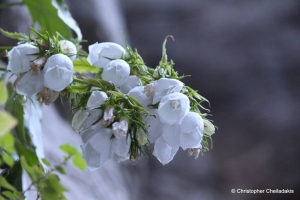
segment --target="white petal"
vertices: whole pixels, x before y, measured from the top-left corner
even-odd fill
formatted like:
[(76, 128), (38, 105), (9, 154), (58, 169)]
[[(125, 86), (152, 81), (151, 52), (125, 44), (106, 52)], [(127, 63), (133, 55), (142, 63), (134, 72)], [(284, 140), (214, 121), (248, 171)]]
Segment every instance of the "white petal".
[(17, 81), (16, 88), (16, 92), (21, 95), (25, 95), (29, 98), (30, 98), (35, 94), (39, 92), (43, 89), (44, 85), (43, 84), (43, 74), (41, 73), (37, 75), (33, 75), (32, 72), (32, 70), (31, 70), (27, 72), (26, 72), (18, 82)]
[(107, 65), (104, 69), (101, 76), (103, 80), (105, 80), (111, 82), (117, 87), (119, 87), (125, 83), (128, 79), (130, 72), (130, 68), (128, 64), (128, 63), (123, 60), (119, 59), (117, 59), (108, 63)]
[(99, 107), (103, 104), (105, 103), (105, 102), (108, 98), (107, 94), (105, 92), (101, 91), (93, 91), (91, 94), (91, 95), (88, 100), (86, 108), (90, 110), (91, 109)]
[(204, 122), (201, 116), (197, 113), (193, 112), (189, 112), (184, 118), (182, 121), (181, 126), (181, 132), (190, 132), (196, 129), (198, 127), (202, 134), (204, 130)]
[(120, 87), (120, 91), (125, 94), (126, 94), (133, 88), (137, 86), (141, 86), (142, 85), (141, 81), (137, 76), (133, 75), (131, 76), (129, 76), (128, 80), (121, 86)]
[(173, 158), (177, 151), (178, 151), (179, 147), (173, 148), (165, 141), (163, 137), (159, 137), (155, 142), (154, 148), (153, 155), (156, 156), (159, 161), (164, 165), (170, 162)]
[(176, 93), (171, 93), (167, 95), (162, 98), (158, 108), (158, 113), (160, 117), (161, 122), (164, 123), (171, 125), (176, 124), (180, 124), (182, 120), (189, 111), (190, 107), (189, 102), (190, 104), (188, 97), (185, 95), (181, 93), (175, 92)]
[(85, 143), (87, 144), (81, 145), (82, 153), (83, 157), (87, 164), (87, 167), (92, 171), (100, 168), (100, 155), (89, 143)]
[(108, 63), (112, 60), (116, 59), (120, 59), (125, 52), (125, 49), (121, 46), (115, 43), (105, 42), (103, 43), (96, 43), (94, 44), (89, 46), (89, 54), (87, 59), (90, 64), (101, 68), (105, 68)]
[(147, 123), (148, 129), (149, 139), (150, 143), (154, 143), (153, 142), (162, 135), (162, 123), (160, 121), (159, 116), (157, 112), (157, 109), (149, 109), (148, 111), (154, 115), (154, 116), (149, 115), (144, 118), (145, 122)]
[(88, 118), (89, 112), (88, 112), (85, 110), (78, 110), (74, 115), (72, 121), (72, 127), (74, 131), (78, 132), (82, 129), (87, 118)]
[(72, 82), (73, 78), (72, 79), (73, 73), (73, 64), (70, 58), (62, 54), (55, 54), (48, 59), (43, 70), (44, 72), (44, 83), (45, 87), (58, 92), (62, 90)]
[(98, 119), (99, 121), (99, 119), (102, 114), (102, 110), (100, 109), (92, 109), (94, 110), (90, 110), (88, 111), (90, 115), (89, 115), (84, 124), (84, 129), (87, 128), (88, 128), (94, 124)]
[(162, 130), (162, 136), (167, 143), (172, 147), (174, 148), (179, 146), (180, 132), (180, 125), (170, 125), (164, 124)]
[(144, 86), (137, 86), (135, 87), (128, 92), (128, 96), (129, 95), (135, 98), (146, 108), (148, 108), (148, 105), (151, 104), (152, 100), (152, 98), (151, 97), (147, 97), (145, 93), (144, 92)]
[(185, 133), (181, 133), (180, 136), (180, 144), (179, 144), (183, 149), (184, 150), (188, 148), (200, 148), (202, 147), (201, 143), (203, 136), (203, 134), (201, 132), (199, 126), (196, 130), (189, 132)]
[(183, 87), (183, 83), (181, 81), (174, 79), (161, 78), (156, 82), (154, 90), (153, 104), (155, 104), (161, 100), (165, 95), (176, 92), (180, 92)]
[(129, 135), (128, 137), (116, 138), (113, 139), (112, 144), (112, 160), (116, 161), (117, 162), (121, 162), (129, 159), (129, 150), (131, 142), (130, 137)]

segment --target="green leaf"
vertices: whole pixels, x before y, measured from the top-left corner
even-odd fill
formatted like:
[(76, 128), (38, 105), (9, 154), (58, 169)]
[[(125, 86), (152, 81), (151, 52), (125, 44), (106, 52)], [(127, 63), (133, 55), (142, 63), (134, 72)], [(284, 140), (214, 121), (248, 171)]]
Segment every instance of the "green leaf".
[(32, 0), (24, 0), (24, 4), (28, 7), (29, 13), (30, 13), (34, 23), (38, 23), (41, 28), (40, 32), (43, 33), (43, 34), (47, 32), (51, 35), (56, 35), (56, 32), (59, 32), (64, 38), (69, 39), (71, 38), (71, 31), (68, 26), (58, 15), (58, 9), (53, 6), (53, 2), (57, 0), (38, 0), (40, 1)]
[(3, 161), (9, 166), (12, 167), (14, 163), (14, 159), (12, 157), (5, 153), (3, 153), (2, 156)]
[(14, 39), (16, 39), (22, 41), (26, 41), (28, 40), (28, 36), (26, 34), (22, 33), (14, 32), (10, 32), (6, 31), (1, 28), (0, 27), (0, 32), (7, 37)]
[[(4, 80), (1, 80), (0, 83), (0, 105), (6, 102), (6, 101), (8, 97), (8, 95)], [(2, 30), (0, 27), (0, 31)]]
[(67, 174), (63, 167), (61, 166), (55, 166), (55, 169), (60, 173), (65, 175), (66, 174)]
[(79, 58), (81, 59), (77, 59), (73, 62), (74, 68), (74, 72), (77, 73), (97, 73), (99, 70), (99, 68), (94, 66), (91, 66), (89, 62), (84, 58)]
[(45, 158), (42, 158), (42, 162), (47, 166), (51, 166), (50, 162)]
[(0, 136), (2, 136), (8, 132), (13, 128), (16, 126), (18, 121), (8, 113), (4, 111), (0, 111)]
[(26, 172), (27, 172), (31, 179), (31, 180), (35, 180), (40, 177), (44, 174), (43, 168), (39, 165), (35, 164), (37, 165), (32, 165), (32, 166), (28, 164), (25, 157), (23, 156), (21, 156), (20, 159), (21, 165)]
[(39, 162), (38, 158), (36, 154), (35, 150), (25, 146), (26, 145), (18, 141), (15, 141), (15, 147), (18, 154), (20, 156), (24, 157), (24, 158), (26, 161), (30, 166), (37, 165)]
[(83, 171), (84, 170), (85, 170), (87, 165), (85, 161), (81, 156), (82, 155), (78, 154), (72, 158), (72, 161), (75, 166), (79, 169)]
[(41, 181), (38, 185), (38, 189), (39, 189), (41, 195), (41, 199), (44, 200), (63, 199), (65, 199), (63, 192), (68, 191), (60, 184), (59, 179), (59, 177), (53, 173), (46, 178), (42, 180)]
[(80, 154), (75, 147), (72, 146), (68, 144), (64, 144), (60, 146), (60, 149), (65, 153), (69, 155), (75, 155)]
[(14, 187), (9, 183), (7, 181), (3, 176), (0, 176), (0, 186), (4, 188), (8, 189), (12, 191), (17, 191), (15, 187)]
[(10, 184), (14, 186), (18, 191), (22, 191), (22, 170), (23, 170), (21, 165), (19, 161), (16, 161), (12, 168), (11, 168), (8, 170), (4, 170), (2, 173), (2, 174)]
[(13, 192), (9, 191), (3, 191), (2, 194), (10, 199), (15, 199), (13, 198), (17, 197)]

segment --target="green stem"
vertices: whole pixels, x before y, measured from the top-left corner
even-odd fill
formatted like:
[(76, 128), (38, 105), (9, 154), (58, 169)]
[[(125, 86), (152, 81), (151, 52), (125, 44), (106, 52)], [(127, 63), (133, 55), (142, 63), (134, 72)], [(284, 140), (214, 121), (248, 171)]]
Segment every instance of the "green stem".
[(9, 50), (10, 50), (14, 47), (12, 46), (0, 46), (0, 51)]
[(20, 1), (22, 2), (8, 3), (6, 3), (0, 4), (0, 9), (1, 9), (13, 6), (24, 5), (24, 1)]

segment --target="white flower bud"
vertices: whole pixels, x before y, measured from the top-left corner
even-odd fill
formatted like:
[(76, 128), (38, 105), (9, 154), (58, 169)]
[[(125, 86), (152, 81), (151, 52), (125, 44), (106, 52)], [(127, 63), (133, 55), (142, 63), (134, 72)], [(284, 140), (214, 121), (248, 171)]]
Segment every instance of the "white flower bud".
[(8, 57), (9, 61), (8, 64), (7, 69), (12, 71), (12, 72), (16, 74), (20, 73), (25, 72), (31, 69), (30, 64), (30, 63), (38, 57), (39, 50), (37, 47), (27, 43), (26, 43), (14, 47), (13, 49), (8, 52)]
[(93, 109), (101, 106), (101, 105), (105, 103), (105, 102), (108, 98), (107, 94), (105, 92), (101, 91), (93, 91), (90, 96), (88, 100), (86, 108), (90, 110), (91, 109)]
[(24, 74), (20, 76), (22, 76), (16, 83), (16, 91), (18, 94), (28, 96), (26, 97), (30, 98), (35, 94), (41, 91), (44, 87), (44, 79), (43, 74), (33, 75), (33, 71), (31, 70), (27, 72)]
[(120, 91), (125, 94), (126, 94), (133, 88), (137, 86), (141, 86), (142, 84), (141, 80), (136, 76), (134, 75), (130, 76), (129, 76), (127, 81), (122, 85), (120, 87)]
[(95, 66), (101, 68), (105, 68), (110, 61), (116, 59), (120, 59), (125, 52), (125, 49), (121, 46), (115, 43), (105, 42), (103, 43), (96, 43), (92, 45), (89, 46), (89, 54), (87, 58), (87, 61), (93, 66)]
[(208, 120), (204, 119), (204, 132), (205, 134), (210, 136), (215, 133), (215, 126)]
[(130, 68), (128, 64), (128, 63), (123, 60), (119, 59), (115, 59), (117, 60), (110, 61), (104, 69), (102, 73), (102, 79), (106, 81), (112, 82), (116, 87), (120, 87), (122, 85), (127, 81), (130, 73)]
[(89, 112), (85, 110), (77, 110), (72, 119), (72, 124), (71, 122), (72, 128), (73, 130), (77, 132), (81, 131), (83, 127), (85, 122), (89, 115)]
[(72, 79), (73, 73), (73, 64), (70, 58), (62, 54), (55, 54), (48, 59), (43, 70), (44, 74), (44, 86), (52, 90), (59, 92), (69, 85), (72, 82), (73, 78)]
[(179, 147), (173, 148), (165, 141), (163, 137), (159, 137), (155, 142), (154, 148), (153, 155), (156, 156), (159, 161), (164, 165), (170, 162), (173, 158), (177, 151), (178, 151)]
[(123, 118), (118, 122), (114, 122), (112, 125), (112, 129), (115, 136), (117, 138), (125, 137), (127, 135), (128, 129), (128, 119), (124, 118)]
[(76, 59), (77, 49), (75, 45), (71, 41), (65, 40), (60, 40), (59, 43), (61, 49), (64, 54), (68, 54), (66, 55), (70, 57), (69, 58), (73, 61)]
[(160, 76), (165, 77), (166, 73), (166, 71), (162, 68), (158, 68), (160, 69), (155, 69), (153, 73), (153, 77), (156, 78), (158, 78)]
[(166, 95), (162, 98), (159, 105), (158, 110), (158, 112), (161, 122), (167, 124), (171, 125), (174, 124), (180, 124), (182, 120), (186, 115), (189, 111), (190, 107), (190, 103), (188, 97), (185, 95), (177, 92)]
[(147, 108), (150, 103), (151, 105), (152, 99), (152, 98), (146, 96), (146, 94), (144, 92), (144, 86), (137, 86), (135, 87), (128, 92), (128, 96), (129, 95), (135, 98), (146, 108)]
[(180, 137), (180, 144), (179, 144), (183, 149), (184, 150), (188, 148), (200, 148), (202, 147), (201, 142), (203, 137), (204, 125), (203, 119), (201, 117), (198, 113), (193, 112), (189, 112), (184, 118), (182, 121), (180, 129), (181, 132)]
[(136, 133), (138, 144), (139, 142), (139, 145), (143, 146), (148, 143), (148, 140), (147, 135), (143, 129), (139, 128)]
[(183, 83), (181, 81), (174, 79), (161, 78), (156, 82), (154, 90), (153, 104), (155, 104), (161, 100), (165, 95), (176, 92), (180, 92), (183, 87)]

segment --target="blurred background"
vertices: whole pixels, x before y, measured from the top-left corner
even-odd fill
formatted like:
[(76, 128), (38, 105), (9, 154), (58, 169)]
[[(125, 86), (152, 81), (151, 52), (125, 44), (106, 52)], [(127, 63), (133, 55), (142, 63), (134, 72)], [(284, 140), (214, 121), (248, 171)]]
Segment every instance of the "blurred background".
[[(166, 0), (135, 0), (127, 1), (67, 0), (70, 10), (82, 30), (84, 38), (89, 41), (83, 45), (86, 51), (87, 46), (96, 42), (113, 41), (124, 46), (123, 33), (127, 38), (130, 45), (137, 49), (148, 66), (155, 67), (161, 58), (161, 46), (166, 35), (174, 35), (175, 42), (169, 40), (167, 44), (168, 57), (175, 62), (175, 69), (181, 74), (189, 74), (193, 76), (182, 81), (187, 85), (198, 90), (200, 94), (210, 100), (212, 119), (219, 128), (213, 136), (214, 142), (213, 149), (196, 159), (187, 156), (187, 152), (180, 150), (172, 161), (164, 166), (158, 162), (151, 154), (148, 159), (142, 158), (136, 165), (126, 162), (119, 164), (109, 162), (101, 169), (94, 172), (87, 171), (83, 173), (69, 165), (68, 175), (61, 178), (69, 190), (67, 194), (68, 199), (79, 199), (162, 200), (169, 199), (177, 200), (186, 199), (190, 200), (231, 199), (255, 200), (268, 199), (298, 199), (300, 188), (300, 155), (299, 151), (300, 131), (299, 126), (300, 98), (300, 0), (266, 0), (262, 1), (244, 0), (210, 1), (206, 0), (188, 0), (184, 1)], [(60, 105), (44, 106), (43, 133), (46, 156), (54, 162), (60, 160), (58, 145), (68, 142), (79, 147), (80, 139), (69, 127), (69, 116), (57, 111), (68, 110)], [(0, 27), (9, 31), (19, 31), (27, 33), (31, 24), (26, 8), (20, 6), (0, 11)], [(232, 194), (230, 189), (293, 189), (295, 194)], [(0, 45), (14, 45), (15, 42), (0, 36)]]

